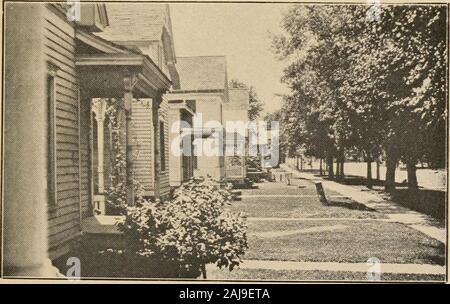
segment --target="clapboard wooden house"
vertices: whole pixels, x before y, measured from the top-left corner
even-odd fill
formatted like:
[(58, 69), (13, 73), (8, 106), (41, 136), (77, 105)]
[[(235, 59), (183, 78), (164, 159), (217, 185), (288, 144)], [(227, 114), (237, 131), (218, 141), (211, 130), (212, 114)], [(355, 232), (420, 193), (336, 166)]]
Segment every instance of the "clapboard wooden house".
[[(53, 259), (68, 253), (74, 241), (82, 235), (85, 220), (93, 217), (93, 202), (105, 187), (105, 166), (109, 157), (99, 153), (99, 143), (108, 137), (108, 129), (102, 121), (101, 112), (92, 105), (99, 101), (112, 98), (124, 100), (121, 116), (126, 135), (122, 142), (127, 161), (126, 176), (128, 202), (132, 203), (134, 195), (131, 185), (133, 178), (141, 178), (148, 196), (158, 199), (169, 193), (168, 144), (168, 104), (163, 96), (171, 87), (175, 58), (170, 26), (170, 16), (166, 5), (150, 4), (148, 10), (133, 11), (133, 5), (110, 4), (82, 3), (80, 18), (69, 21), (67, 3), (7, 3), (5, 7), (6, 48), (5, 55), (5, 118), (5, 174), (8, 178), (5, 183), (5, 252), (5, 275), (47, 273), (47, 257)], [(133, 23), (139, 21), (142, 35), (151, 33), (151, 36), (141, 36), (133, 31), (124, 33), (128, 28), (123, 24), (116, 28), (114, 22), (120, 23), (121, 19)], [(122, 17), (122, 9), (130, 17)], [(101, 149), (108, 151), (107, 142)], [(115, 38), (115, 28), (121, 32)]]
[[(228, 100), (228, 81), (226, 59), (224, 56), (196, 56), (192, 57), (178, 57), (176, 66), (179, 78), (179, 87), (175, 87), (166, 97), (171, 101), (190, 101), (195, 102), (195, 114), (199, 122), (198, 125), (194, 124), (193, 129), (196, 151), (196, 155), (193, 159), (194, 176), (198, 177), (203, 176), (210, 176), (215, 179), (221, 180), (225, 177), (224, 156), (224, 145), (219, 143), (215, 138), (218, 134), (222, 141), (224, 132), (223, 110), (223, 106)], [(218, 147), (218, 151), (208, 151), (207, 148), (201, 149), (202, 146), (213, 146)]]
[[(159, 74), (176, 87), (178, 83), (178, 75), (175, 67), (176, 59), (169, 8), (168, 4), (148, 4), (143, 6), (120, 3), (109, 3), (107, 6), (110, 25), (97, 35), (108, 41), (124, 47), (150, 59)], [(165, 95), (161, 95), (158, 101), (148, 98), (141, 98), (133, 103), (133, 108), (131, 116), (132, 134), (132, 144), (134, 152), (133, 168), (134, 178), (143, 186), (144, 196), (157, 199), (163, 199), (167, 197), (170, 191), (169, 178), (169, 104)], [(168, 89), (156, 88), (159, 95)]]

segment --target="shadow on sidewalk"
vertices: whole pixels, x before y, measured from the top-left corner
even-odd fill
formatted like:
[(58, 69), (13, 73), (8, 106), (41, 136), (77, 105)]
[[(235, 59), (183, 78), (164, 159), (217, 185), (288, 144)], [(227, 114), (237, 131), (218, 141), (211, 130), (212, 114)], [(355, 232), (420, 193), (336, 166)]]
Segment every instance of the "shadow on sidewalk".
[[(434, 190), (419, 188), (419, 190), (411, 192), (407, 187), (406, 183), (396, 183), (396, 189), (390, 193), (384, 192), (384, 181), (372, 179), (373, 190), (376, 191), (384, 196), (388, 196), (386, 199), (402, 206), (427, 215), (431, 216), (439, 221), (444, 221), (446, 213), (446, 192), (444, 191)], [(321, 177), (327, 180), (333, 181), (340, 184), (351, 186), (367, 186), (367, 179), (362, 177), (356, 176), (346, 175), (344, 179), (330, 179), (326, 176), (321, 175)]]
[(365, 205), (351, 200), (345, 201), (328, 200), (328, 206), (331, 207), (337, 207), (346, 208), (352, 210), (367, 211), (371, 212), (375, 212), (377, 210), (368, 207)]
[(445, 220), (446, 191), (443, 191), (420, 189), (416, 192), (411, 192), (407, 189), (397, 189), (391, 193), (391, 200), (403, 206), (414, 210), (431, 216), (439, 220)]

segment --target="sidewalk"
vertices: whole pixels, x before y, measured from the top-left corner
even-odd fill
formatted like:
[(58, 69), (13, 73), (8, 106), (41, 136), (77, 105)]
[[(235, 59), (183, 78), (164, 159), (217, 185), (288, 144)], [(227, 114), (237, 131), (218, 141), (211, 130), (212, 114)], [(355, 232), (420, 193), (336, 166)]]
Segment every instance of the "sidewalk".
[[(408, 209), (394, 208), (399, 212), (393, 213), (391, 205), (388, 212), (379, 212), (366, 206), (375, 203), (382, 204), (383, 200), (373, 194), (340, 187), (321, 180), (327, 187), (326, 194), (332, 204), (328, 207), (320, 203), (313, 182), (315, 176), (301, 176), (306, 179), (294, 178), (290, 186), (280, 182), (263, 182), (255, 184), (255, 188), (243, 190), (239, 200), (232, 202), (228, 208), (233, 212), (244, 213), (248, 219), (247, 239), (249, 247), (243, 258), (243, 263), (233, 271), (221, 270), (213, 265), (208, 266), (207, 279), (232, 280), (320, 280), (367, 281), (372, 265), (365, 263), (371, 259), (377, 259), (380, 263), (381, 281), (443, 281), (445, 277), (445, 248), (443, 243), (403, 223), (388, 214), (403, 215)], [(417, 225), (420, 221), (410, 218), (411, 225)], [(293, 172), (299, 178), (299, 172)], [(365, 203), (358, 203), (353, 198)], [(335, 186), (334, 190), (329, 188)]]
[[(367, 273), (374, 264), (362, 263), (350, 263), (328, 262), (305, 262), (283, 261), (253, 260), (244, 260), (238, 269), (268, 269), (278, 271), (286, 270), (287, 271), (313, 270), (320, 271), (333, 271), (360, 272)], [(409, 274), (420, 274), (443, 275), (445, 274), (445, 267), (437, 265), (417, 264), (404, 264), (380, 263), (380, 273)], [(208, 272), (215, 271), (215, 265), (209, 264), (207, 267)]]
[(357, 202), (386, 215), (390, 221), (404, 224), (433, 238), (445, 244), (447, 239), (446, 230), (433, 224), (435, 221), (432, 217), (409, 209), (392, 202), (386, 201), (381, 195), (361, 190), (351, 186), (340, 184), (336, 182), (323, 179), (310, 173), (300, 172), (296, 169), (286, 164), (282, 164), (281, 167), (285, 170), (293, 173), (294, 177), (305, 179), (314, 182), (321, 182), (325, 190), (335, 191)]

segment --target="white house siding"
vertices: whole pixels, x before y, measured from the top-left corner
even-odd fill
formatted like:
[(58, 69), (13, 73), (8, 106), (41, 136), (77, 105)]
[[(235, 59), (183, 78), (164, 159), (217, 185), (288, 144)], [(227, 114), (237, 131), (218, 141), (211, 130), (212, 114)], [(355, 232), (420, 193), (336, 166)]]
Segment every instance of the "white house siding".
[[(207, 124), (213, 124), (212, 121), (217, 122), (223, 125), (223, 101), (222, 96), (218, 95), (198, 96), (196, 100), (196, 113), (202, 115), (202, 122), (204, 127)], [(197, 167), (194, 171), (196, 177), (209, 175), (215, 179), (219, 180), (224, 177), (224, 156), (210, 156), (204, 155), (206, 151), (203, 151), (197, 158)]]
[(79, 102), (77, 78), (74, 61), (75, 43), (74, 39), (75, 35), (73, 26), (66, 21), (65, 15), (59, 12), (51, 5), (47, 5), (45, 16), (45, 54), (49, 63), (58, 69), (55, 79), (55, 99), (56, 107), (55, 111), (56, 147), (56, 183), (57, 199), (55, 207), (49, 210), (49, 238), (50, 256), (53, 258), (65, 253), (69, 250), (69, 241), (79, 235), (81, 230), (80, 219), (80, 203), (88, 199), (85, 187), (80, 191), (81, 182), (80, 175), (87, 173), (80, 170), (80, 154), (85, 159), (85, 151), (80, 151), (79, 122)]
[(134, 156), (133, 165), (134, 178), (143, 186), (145, 192), (145, 196), (154, 196), (154, 183), (153, 138), (154, 138), (152, 118), (152, 99), (141, 99), (138, 101), (134, 100), (132, 107), (132, 124), (133, 152)]
[[(204, 127), (205, 123), (213, 121), (222, 125), (223, 123), (223, 106), (225, 97), (223, 93), (175, 93), (168, 94), (171, 100), (196, 100), (196, 115), (202, 114), (202, 127)], [(223, 178), (225, 173), (224, 166), (224, 156), (207, 156), (203, 154), (197, 156), (197, 168), (194, 168), (194, 177), (205, 177), (209, 175), (215, 179), (219, 180)], [(195, 132), (201, 132), (198, 128)]]
[(92, 215), (91, 204), (90, 205), (91, 199), (92, 191), (91, 179), (92, 171), (90, 162), (92, 150), (91, 145), (91, 138), (90, 134), (91, 130), (91, 116), (90, 99), (85, 98), (81, 98), (80, 101), (80, 164), (81, 181), (80, 183), (81, 209), (82, 217), (85, 218)]
[(209, 121), (216, 121), (222, 124), (222, 120), (223, 108), (222, 104), (223, 102), (221, 96), (197, 96), (196, 103), (196, 113), (202, 115), (203, 124)]

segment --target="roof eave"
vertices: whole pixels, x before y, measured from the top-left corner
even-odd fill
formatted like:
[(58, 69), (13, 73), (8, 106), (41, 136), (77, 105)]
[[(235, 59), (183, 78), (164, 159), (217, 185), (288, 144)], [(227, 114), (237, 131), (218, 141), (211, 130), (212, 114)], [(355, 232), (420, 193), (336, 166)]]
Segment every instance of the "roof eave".
[(163, 92), (168, 91), (172, 83), (162, 71), (157, 67), (155, 65), (148, 56), (136, 54), (90, 54), (88, 55), (80, 55), (76, 57), (75, 64), (76, 66), (81, 68), (92, 67), (115, 67), (119, 66), (128, 68), (137, 71), (142, 74), (141, 79), (146, 83), (158, 91)]

